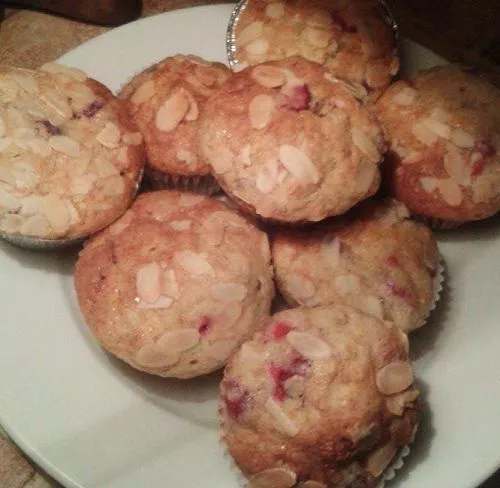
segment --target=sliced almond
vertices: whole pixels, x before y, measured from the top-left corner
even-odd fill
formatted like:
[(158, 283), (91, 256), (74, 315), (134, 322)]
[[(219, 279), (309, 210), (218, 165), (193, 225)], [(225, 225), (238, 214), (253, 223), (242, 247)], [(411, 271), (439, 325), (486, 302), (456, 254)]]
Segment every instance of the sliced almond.
[(352, 136), (354, 145), (364, 154), (368, 157), (370, 161), (377, 162), (381, 159), (381, 155), (374, 141), (363, 131), (357, 126), (352, 126)]
[(447, 144), (446, 151), (443, 160), (443, 166), (448, 175), (458, 184), (470, 184), (470, 171), (468, 171), (468, 162), (460, 150), (452, 144)]
[(174, 258), (187, 272), (194, 276), (200, 276), (205, 274), (209, 274), (213, 275), (215, 272), (212, 266), (208, 262), (201, 254), (192, 251), (186, 250), (188, 251), (180, 251), (175, 253)]
[(326, 48), (329, 44), (333, 36), (332, 32), (326, 29), (306, 28), (302, 34), (307, 42), (311, 45), (317, 48)]
[(114, 175), (116, 176), (111, 176), (107, 178), (103, 181), (102, 188), (102, 193), (106, 196), (114, 197), (119, 196), (124, 194), (126, 189), (125, 181), (123, 177), (119, 175)]
[(430, 193), (431, 193), (438, 188), (438, 179), (433, 177), (421, 177), (419, 181), (421, 185), (425, 192)]
[(195, 98), (194, 97), (189, 91), (185, 90), (184, 91), (184, 92), (189, 101), (189, 106), (185, 116), (185, 119), (189, 121), (193, 121), (198, 119), (199, 113), (199, 108)]
[(251, 154), (251, 147), (248, 143), (247, 145), (243, 146), (238, 156), (238, 162), (244, 166), (247, 167), (251, 166), (252, 164), (250, 156)]
[(267, 469), (250, 477), (248, 488), (290, 488), (295, 485), (297, 478), (296, 474), (292, 471), (285, 468), (278, 467)]
[(286, 281), (287, 290), (298, 302), (303, 302), (315, 296), (317, 290), (316, 289), (312, 281), (299, 274), (295, 273), (290, 273)]
[(328, 10), (322, 10), (318, 8), (315, 8), (312, 14), (305, 19), (305, 23), (310, 26), (327, 28), (331, 26), (333, 22), (332, 21), (332, 16)]
[(334, 284), (336, 291), (342, 295), (347, 295), (358, 294), (360, 289), (360, 278), (356, 276), (351, 274), (336, 276), (334, 280)]
[(148, 309), (165, 309), (169, 308), (172, 304), (173, 303), (173, 299), (169, 297), (162, 295), (160, 295), (157, 300), (153, 303), (151, 303), (140, 301), (138, 305), (139, 308)]
[(392, 98), (394, 102), (400, 105), (404, 106), (408, 106), (412, 105), (415, 100), (416, 96), (416, 91), (412, 88), (408, 87), (404, 87), (395, 94)]
[(420, 393), (418, 390), (414, 389), (403, 392), (403, 393), (394, 395), (386, 397), (386, 405), (388, 410), (394, 415), (398, 416), (402, 416), (407, 405), (415, 401), (419, 397)]
[(143, 103), (151, 99), (155, 93), (155, 83), (153, 80), (149, 80), (144, 83), (135, 91), (130, 100), (133, 104), (138, 105)]
[(279, 147), (279, 158), (284, 167), (301, 183), (318, 183), (320, 179), (320, 176), (316, 168), (308, 156), (303, 151), (292, 145), (285, 144)]
[(376, 377), (376, 385), (379, 391), (385, 395), (392, 395), (400, 392), (408, 388), (413, 382), (413, 374), (411, 366), (407, 361), (397, 361), (388, 364), (378, 371)]
[(160, 131), (167, 132), (174, 130), (185, 117), (190, 107), (190, 101), (183, 90), (179, 90), (166, 99), (160, 107), (157, 112), (155, 120), (156, 126)]
[(341, 241), (338, 237), (334, 236), (335, 237), (327, 237), (322, 240), (320, 250), (321, 255), (326, 264), (331, 267), (336, 267), (340, 264), (341, 252)]
[(118, 147), (120, 141), (121, 135), (120, 130), (117, 125), (111, 122), (107, 122), (103, 129), (96, 135), (96, 140), (105, 147), (110, 149), (114, 149)]
[(408, 154), (401, 160), (401, 164), (413, 164), (418, 162), (421, 161), (422, 157), (422, 153), (417, 151), (413, 151)]
[(237, 41), (243, 46), (255, 40), (261, 36), (263, 32), (263, 25), (264, 25), (262, 21), (257, 21), (250, 24), (241, 31), (237, 37)]
[(377, 178), (378, 170), (378, 166), (372, 162), (363, 162), (361, 161), (358, 167), (355, 183), (355, 190), (357, 194), (365, 195), (369, 192)]
[(169, 225), (173, 230), (178, 231), (183, 231), (188, 230), (191, 228), (192, 222), (191, 220), (172, 220), (174, 221), (170, 221)]
[[(269, 397), (265, 404), (266, 409), (274, 419), (276, 428), (282, 432), (292, 437), (299, 433), (299, 428), (287, 414), (283, 410), (277, 402)], [(294, 486), (295, 480), (294, 481), (290, 486)]]
[(217, 152), (214, 156), (210, 161), (210, 165), (217, 174), (224, 174), (228, 172), (232, 169), (233, 165), (233, 154), (228, 148), (222, 147)]
[(25, 222), (20, 229), (20, 233), (24, 235), (37, 236), (44, 236), (50, 233), (50, 226), (47, 218), (43, 215), (37, 214), (39, 215), (34, 215), (25, 221)]
[(274, 66), (264, 65), (259, 65), (252, 69), (251, 77), (261, 85), (268, 88), (275, 88), (283, 86), (286, 82), (286, 77), (284, 73), (281, 69)]
[(269, 44), (267, 40), (263, 38), (259, 38), (254, 40), (247, 44), (245, 48), (247, 52), (248, 53), (252, 55), (258, 56), (261, 55), (266, 54), (268, 50)]
[(446, 124), (435, 118), (430, 117), (421, 121), (422, 124), (429, 130), (440, 137), (447, 139), (451, 138), (451, 128)]
[(28, 142), (28, 146), (34, 153), (39, 155), (43, 157), (48, 157), (52, 153), (52, 149), (48, 141), (42, 138), (34, 138)]
[(388, 445), (383, 446), (375, 451), (368, 457), (367, 462), (367, 469), (373, 477), (377, 477), (381, 476), (384, 471), (388, 466), (395, 455), (397, 450), (395, 446), (391, 444), (386, 444)]
[(195, 165), (197, 161), (197, 159), (196, 155), (189, 151), (184, 149), (179, 149), (176, 154), (177, 159), (184, 162), (189, 166), (191, 166), (191, 167)]
[(28, 75), (20, 72), (12, 72), (11, 75), (17, 84), (25, 91), (30, 94), (38, 94), (39, 90), (38, 82), (36, 80), (32, 75)]
[(51, 148), (57, 152), (64, 154), (71, 157), (76, 157), (80, 155), (81, 147), (79, 142), (69, 137), (61, 135), (57, 135), (49, 138), (48, 142)]
[(275, 104), (273, 98), (269, 95), (265, 94), (261, 94), (254, 97), (251, 101), (249, 105), (249, 115), (251, 126), (255, 129), (259, 130), (264, 128), (268, 125), (272, 118), (273, 113), (275, 108)]
[(180, 296), (178, 283), (176, 277), (174, 270), (168, 269), (163, 271), (163, 281), (161, 285), (161, 293), (166, 296), (174, 298), (178, 298)]
[(70, 223), (70, 217), (67, 205), (58, 195), (51, 194), (44, 197), (43, 202), (43, 212), (47, 218), (53, 230), (59, 234), (63, 234), (68, 230)]
[(382, 320), (384, 316), (383, 306), (381, 301), (378, 297), (371, 295), (360, 295), (355, 299), (356, 308), (365, 313), (374, 317), (378, 318)]
[(234, 326), (240, 318), (242, 314), (242, 305), (238, 302), (231, 302), (224, 305), (224, 309), (219, 313), (217, 315), (216, 319), (218, 324), (221, 329), (227, 329)]
[(451, 142), (460, 148), (464, 148), (468, 149), (473, 147), (475, 143), (475, 140), (472, 134), (460, 128), (452, 129), (451, 136)]
[(298, 352), (305, 357), (312, 360), (329, 358), (332, 354), (332, 349), (325, 341), (311, 334), (304, 332), (295, 331), (291, 330), (286, 336), (287, 342)]
[(441, 194), (446, 203), (451, 206), (456, 207), (462, 203), (463, 195), (462, 191), (457, 183), (450, 178), (438, 180), (438, 187)]
[(143, 137), (141, 133), (139, 132), (127, 132), (123, 134), (122, 139), (124, 143), (129, 145), (136, 146), (141, 145), (143, 141)]
[(332, 83), (342, 86), (345, 89), (358, 100), (364, 100), (368, 96), (368, 92), (366, 88), (360, 84), (353, 82), (347, 82), (338, 78), (334, 76), (330, 73), (326, 72), (323, 77)]
[(73, 116), (73, 112), (70, 106), (65, 98), (58, 94), (54, 92), (43, 92), (39, 98), (52, 112), (60, 116), (64, 120), (69, 120)]
[(436, 143), (438, 139), (438, 135), (427, 127), (421, 122), (413, 123), (412, 129), (412, 133), (417, 140), (423, 144), (427, 146), (431, 146)]
[(220, 283), (213, 285), (210, 289), (210, 296), (216, 300), (224, 302), (224, 303), (236, 301), (237, 302), (242, 301), (246, 297), (247, 293), (247, 288), (243, 285), (235, 283)]
[(264, 166), (257, 173), (255, 182), (257, 190), (261, 192), (266, 194), (271, 192), (275, 187), (277, 183), (279, 167), (276, 161), (272, 160)]
[(161, 348), (160, 348), (155, 344), (148, 344), (139, 349), (134, 358), (135, 362), (140, 366), (148, 368), (166, 368), (175, 364), (179, 361), (179, 355), (175, 353), (167, 353)]
[(283, 17), (285, 13), (285, 5), (281, 2), (272, 2), (267, 5), (265, 9), (265, 15), (271, 18), (276, 19)]
[(136, 292), (138, 297), (143, 301), (152, 305), (160, 296), (161, 291), (160, 286), (161, 269), (157, 262), (153, 262), (142, 266), (136, 271)]
[(210, 345), (206, 352), (209, 356), (221, 362), (226, 362), (229, 357), (237, 348), (239, 343), (236, 341), (229, 340), (227, 341), (217, 341)]
[(196, 346), (200, 340), (200, 335), (197, 329), (181, 329), (178, 330), (166, 332), (158, 339), (157, 344), (158, 347), (166, 352), (172, 353), (173, 352), (179, 354)]
[(304, 482), (303, 482), (298, 485), (297, 484), (297, 488), (327, 488), (327, 485), (324, 484), (313, 480), (309, 480)]
[(72, 180), (71, 179), (71, 183), (70, 190), (72, 195), (85, 195), (91, 191), (97, 178), (94, 174), (87, 174), (82, 176), (78, 176)]

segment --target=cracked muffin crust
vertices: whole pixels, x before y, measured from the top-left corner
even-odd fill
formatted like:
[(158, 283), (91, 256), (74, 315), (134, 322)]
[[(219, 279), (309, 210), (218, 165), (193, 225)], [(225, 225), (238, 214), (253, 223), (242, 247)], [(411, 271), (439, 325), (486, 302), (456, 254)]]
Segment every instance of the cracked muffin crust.
[(268, 239), (265, 234), (238, 213), (217, 200), (201, 195), (164, 190), (140, 195), (122, 218), (90, 240), (80, 254), (75, 271), (75, 285), (80, 308), (89, 328), (105, 349), (139, 370), (165, 377), (189, 378), (209, 373), (223, 366), (231, 353), (257, 330), (263, 317), (268, 315), (274, 292)]
[(437, 288), (436, 277), (439, 265), (439, 256), (436, 242), (430, 230), (423, 224), (410, 220), (408, 211), (404, 205), (397, 201), (389, 199), (381, 203), (369, 202), (358, 209), (344, 223), (328, 222), (313, 230), (282, 231), (275, 234), (272, 241), (272, 253), (277, 285), (285, 299), (292, 305), (300, 305), (309, 307), (334, 303), (345, 303), (375, 317), (392, 321), (402, 330), (407, 333), (423, 325), (436, 300)]
[(389, 185), (394, 196), (405, 203), (413, 214), (449, 225), (486, 218), (498, 212), (500, 208), (500, 91), (484, 79), (453, 65), (447, 65), (420, 72), (412, 80), (402, 80), (393, 84), (380, 99), (377, 104), (378, 115), (391, 145), (388, 170)]
[(217, 87), (231, 75), (230, 69), (221, 63), (208, 61), (193, 55), (176, 55), (165, 59), (133, 77), (121, 90), (120, 97), (127, 100), (130, 114), (144, 137), (147, 152), (146, 175), (155, 188), (175, 187), (202, 190), (208, 193), (215, 191), (217, 187), (209, 174), (209, 166), (198, 150), (197, 140), (198, 120), (205, 103)]
[(385, 149), (385, 143), (377, 121), (367, 105), (362, 105), (350, 91), (350, 85), (334, 78), (318, 65), (298, 57), (254, 66), (235, 74), (217, 90), (207, 103), (201, 118), (199, 132), (201, 151), (211, 166), (214, 175), (223, 189), (246, 211), (266, 219), (288, 223), (301, 223), (321, 220), (329, 216), (342, 214), (360, 201), (374, 194), (378, 188), (380, 181), (378, 164)]
[(386, 10), (378, 1), (370, 0), (347, 1), (343, 0), (328, 1), (322, 0), (312, 2), (308, 0), (274, 1), (264, 0), (248, 0), (232, 28), (232, 50), (228, 57), (233, 61), (233, 68), (238, 71), (247, 66), (297, 55), (320, 64), (333, 75), (355, 84), (365, 96), (369, 93), (372, 99), (377, 98), (390, 83), (392, 78), (399, 71), (399, 60), (396, 46), (393, 22), (388, 20)]
[(363, 314), (344, 305), (326, 307), (290, 309), (268, 318), (264, 328), (234, 354), (226, 367), (219, 395), (219, 407), (222, 438), (236, 464), (249, 481), (249, 488), (305, 488), (350, 487), (371, 488), (376, 486), (380, 477), (400, 448), (412, 441), (418, 425), (419, 407), (417, 400), (420, 392), (414, 387), (412, 369), (409, 362), (407, 337), (394, 325)]
[(39, 71), (5, 67), (0, 69), (0, 233), (53, 240), (72, 239), (86, 236), (108, 225), (122, 214), (130, 204), (135, 194), (144, 163), (142, 137), (128, 118), (124, 104), (115, 98), (108, 89), (81, 71), (54, 64), (47, 64)]

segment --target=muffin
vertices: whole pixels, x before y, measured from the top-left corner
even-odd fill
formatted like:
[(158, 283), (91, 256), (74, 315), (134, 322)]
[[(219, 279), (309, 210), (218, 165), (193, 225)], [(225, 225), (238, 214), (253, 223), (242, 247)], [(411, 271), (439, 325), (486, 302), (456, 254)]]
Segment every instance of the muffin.
[(359, 0), (348, 2), (339, 0), (331, 1), (324, 0), (311, 2), (306, 0), (299, 0), (271, 2), (267, 0), (248, 0), (239, 3), (233, 16), (228, 31), (229, 61), (234, 70), (239, 70), (247, 66), (297, 55), (320, 64), (333, 75), (354, 84), (364, 96), (370, 94), (370, 98), (377, 98), (390, 83), (392, 78), (399, 71), (399, 60), (396, 47), (396, 27), (383, 3), (372, 0)]
[(272, 253), (278, 287), (289, 304), (309, 307), (334, 303), (344, 303), (383, 320), (390, 320), (406, 333), (423, 325), (436, 300), (436, 295), (440, 288), (439, 254), (436, 242), (430, 230), (423, 224), (410, 220), (408, 212), (404, 205), (391, 199), (381, 203), (369, 202), (358, 209), (344, 223), (328, 222), (314, 230), (280, 231), (272, 239)]
[(231, 353), (257, 330), (263, 317), (268, 315), (274, 292), (268, 237), (250, 222), (217, 200), (205, 196), (169, 190), (141, 194), (122, 218), (90, 240), (81, 252), (75, 270), (75, 287), (81, 312), (90, 330), (105, 349), (137, 369), (163, 377), (189, 378), (209, 373), (223, 366)]
[(133, 199), (144, 163), (142, 137), (128, 117), (123, 103), (115, 98), (107, 88), (81, 71), (50, 63), (38, 71), (4, 67), (0, 68), (0, 235), (10, 240), (28, 245), (45, 242), (47, 246), (84, 237), (106, 226), (123, 214)]
[(220, 87), (208, 101), (201, 117), (199, 129), (200, 148), (221, 187), (247, 212), (267, 220), (293, 224), (322, 220), (328, 216), (342, 214), (362, 200), (374, 194), (379, 187), (380, 179), (378, 164), (385, 149), (385, 142), (378, 124), (369, 107), (361, 104), (339, 80), (335, 79), (320, 66), (299, 57), (253, 66), (235, 74)]
[(220, 386), (219, 405), (222, 438), (237, 466), (249, 481), (249, 488), (288, 488), (293, 486), (309, 488), (346, 487), (373, 488), (400, 449), (411, 442), (417, 429), (419, 416), (418, 391), (414, 385), (411, 365), (408, 361), (407, 336), (391, 324), (363, 314), (344, 305), (334, 307), (298, 308), (278, 313), (266, 322), (265, 328), (244, 344), (229, 361)]
[(218, 86), (230, 76), (230, 70), (222, 63), (206, 61), (196, 56), (177, 55), (165, 59), (133, 77), (121, 90), (120, 97), (127, 100), (130, 115), (137, 125), (144, 137), (147, 152), (146, 177), (154, 189), (172, 188), (185, 189), (207, 193), (214, 193), (218, 188), (210, 174), (210, 170), (206, 160), (199, 153), (197, 139), (199, 117), (207, 100)]
[(500, 147), (500, 91), (483, 78), (454, 65), (447, 65), (420, 72), (411, 80), (401, 80), (392, 85), (377, 103), (378, 114), (391, 146), (387, 170), (387, 177), (390, 190), (395, 197), (405, 203), (411, 212), (439, 226), (456, 226), (464, 222), (483, 219), (497, 213), (500, 208), (500, 169), (498, 152)]

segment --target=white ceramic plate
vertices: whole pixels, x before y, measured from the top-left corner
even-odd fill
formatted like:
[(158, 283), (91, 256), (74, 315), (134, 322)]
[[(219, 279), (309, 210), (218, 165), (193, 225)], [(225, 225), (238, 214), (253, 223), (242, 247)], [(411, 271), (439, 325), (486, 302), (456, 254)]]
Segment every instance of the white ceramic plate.
[[(19, 250), (1, 243), (0, 247), (0, 422), (33, 459), (69, 488), (238, 488), (238, 482), (218, 443), (215, 408), (218, 375), (184, 383), (148, 377), (136, 372), (105, 354), (92, 340), (78, 312), (72, 286), (73, 253), (45, 254)], [(444, 298), (431, 323), (413, 337), (416, 373), (421, 381), (426, 403), (421, 432), (403, 469), (389, 486), (393, 488), (472, 488), (500, 465), (500, 339), (498, 290), (500, 286), (500, 223), (498, 219), (440, 236), (440, 247), (447, 263), (449, 278)], [(232, 5), (217, 5), (173, 12), (131, 23), (91, 41), (61, 58), (61, 62), (83, 69), (113, 89), (118, 89), (132, 74), (163, 57), (177, 53), (194, 53), (210, 59), (225, 61), (225, 31)], [(405, 66), (411, 70), (441, 62), (439, 58), (411, 43), (404, 43)]]

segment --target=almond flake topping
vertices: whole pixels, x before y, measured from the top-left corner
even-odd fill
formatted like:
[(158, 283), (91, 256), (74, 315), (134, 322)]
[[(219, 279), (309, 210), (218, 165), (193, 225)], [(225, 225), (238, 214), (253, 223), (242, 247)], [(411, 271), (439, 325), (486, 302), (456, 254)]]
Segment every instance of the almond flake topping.
[(408, 87), (404, 87), (404, 88), (396, 93), (393, 97), (393, 101), (400, 105), (407, 106), (412, 105), (416, 97), (416, 91), (412, 88)]
[(329, 345), (321, 339), (305, 332), (293, 331), (292, 329), (286, 336), (287, 342), (298, 352), (305, 357), (312, 360), (329, 358), (332, 354), (332, 351)]
[(446, 203), (451, 206), (456, 207), (462, 203), (463, 195), (459, 185), (451, 178), (438, 180), (438, 187), (441, 194)]
[(256, 55), (261, 55), (266, 54), (268, 50), (269, 44), (267, 40), (262, 38), (260, 38), (253, 41), (246, 45), (246, 50), (249, 54)]
[(269, 95), (265, 94), (261, 94), (254, 97), (251, 101), (249, 105), (249, 115), (251, 126), (255, 129), (262, 129), (266, 127), (271, 120), (275, 105), (273, 98)]
[(421, 122), (428, 130), (441, 137), (447, 139), (451, 138), (451, 128), (439, 120), (432, 117), (425, 119)]
[(157, 340), (157, 345), (165, 351), (172, 352), (179, 354), (196, 346), (200, 340), (200, 335), (197, 329), (181, 329), (178, 330), (166, 332)]
[(205, 274), (210, 274), (214, 275), (215, 273), (214, 269), (202, 255), (198, 253), (192, 251), (186, 250), (188, 251), (179, 251), (174, 254), (174, 259), (189, 273), (194, 276), (199, 276)]
[(301, 275), (296, 273), (291, 273), (288, 277), (286, 285), (290, 294), (294, 297), (297, 301), (302, 302), (311, 298), (316, 294), (316, 289), (312, 281), (306, 278)]
[(76, 157), (80, 155), (81, 148), (79, 142), (69, 137), (61, 135), (57, 135), (49, 138), (48, 142), (51, 148), (57, 152), (67, 155), (67, 156)]
[(139, 308), (148, 309), (166, 309), (170, 307), (173, 302), (173, 299), (169, 297), (162, 295), (160, 295), (157, 300), (153, 303), (149, 303), (141, 301), (137, 304)]
[(242, 30), (237, 39), (241, 45), (245, 45), (258, 38), (262, 35), (263, 31), (263, 22), (258, 21), (250, 24)]
[(285, 7), (283, 3), (281, 2), (272, 2), (267, 5), (265, 9), (265, 13), (268, 17), (273, 18), (282, 18), (285, 13)]
[(378, 477), (382, 474), (396, 454), (396, 448), (393, 444), (388, 444), (378, 449), (371, 454), (367, 461), (367, 469), (374, 477)]
[(270, 414), (274, 419), (276, 428), (282, 432), (292, 437), (299, 433), (299, 429), (297, 425), (292, 421), (277, 402), (269, 397), (265, 404), (265, 407)]
[(431, 146), (438, 141), (438, 135), (432, 131), (426, 126), (422, 122), (418, 122), (412, 125), (412, 133), (418, 141), (427, 146)]
[(392, 395), (400, 392), (408, 388), (413, 382), (413, 374), (411, 366), (407, 361), (397, 361), (388, 364), (378, 371), (376, 377), (376, 385), (379, 391), (385, 395)]
[(433, 177), (421, 177), (420, 179), (420, 183), (425, 192), (430, 193), (437, 189), (438, 187), (438, 179)]
[(190, 101), (184, 90), (178, 90), (164, 101), (157, 112), (155, 120), (157, 129), (164, 132), (169, 132), (175, 129), (186, 116), (190, 107)]
[(305, 184), (312, 183), (317, 184), (320, 179), (320, 175), (310, 159), (306, 154), (294, 146), (285, 144), (279, 147), (279, 157), (280, 161), (287, 170), (300, 182)]
[(342, 295), (349, 295), (358, 293), (360, 289), (360, 278), (351, 274), (346, 275), (342, 275), (335, 277), (334, 285), (338, 293)]
[(286, 77), (283, 71), (279, 68), (272, 66), (262, 65), (254, 67), (251, 73), (251, 77), (261, 85), (268, 88), (275, 88), (283, 86), (286, 82)]
[(179, 361), (179, 355), (174, 353), (170, 354), (165, 352), (162, 348), (160, 348), (155, 344), (147, 344), (140, 349), (135, 356), (135, 362), (142, 367), (153, 368), (166, 368), (175, 364)]
[(137, 296), (143, 301), (152, 305), (160, 296), (160, 277), (161, 269), (157, 262), (152, 262), (139, 268), (136, 273), (136, 288)]
[(315, 47), (320, 48), (325, 48), (329, 45), (331, 38), (332, 40), (332, 35), (329, 31), (324, 29), (306, 28), (303, 33), (308, 43)]
[(114, 149), (118, 147), (121, 136), (120, 130), (115, 124), (111, 122), (107, 122), (103, 129), (98, 133), (96, 137), (97, 141), (105, 147), (110, 149)]
[(259, 170), (256, 176), (255, 184), (257, 189), (262, 193), (266, 194), (271, 192), (275, 187), (277, 182), (279, 169), (276, 161), (271, 160), (264, 166)]
[(354, 145), (363, 153), (368, 157), (370, 161), (377, 162), (380, 160), (381, 156), (378, 150), (376, 144), (372, 140), (366, 133), (356, 126), (352, 126), (352, 136)]
[(451, 142), (460, 148), (466, 148), (468, 149), (473, 147), (475, 143), (474, 137), (468, 132), (460, 128), (458, 128), (451, 131)]
[(365, 313), (372, 316), (382, 320), (384, 315), (383, 308), (381, 301), (378, 297), (371, 295), (361, 295), (356, 298), (355, 302), (356, 308)]
[(295, 485), (297, 478), (295, 473), (287, 468), (270, 468), (254, 475), (250, 480), (248, 488), (290, 488)]

